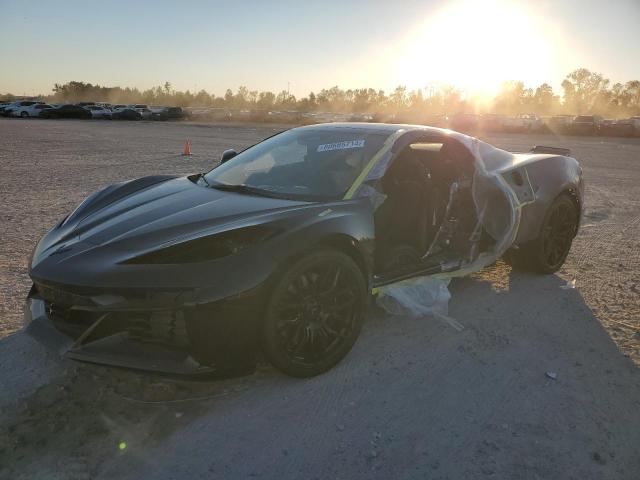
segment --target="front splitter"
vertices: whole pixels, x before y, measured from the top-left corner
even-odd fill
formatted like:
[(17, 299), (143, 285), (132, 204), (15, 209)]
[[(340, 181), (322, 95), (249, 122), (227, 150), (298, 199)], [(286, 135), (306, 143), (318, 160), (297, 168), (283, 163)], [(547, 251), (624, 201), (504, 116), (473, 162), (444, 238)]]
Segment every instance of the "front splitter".
[(43, 300), (36, 298), (28, 298), (25, 307), (25, 332), (39, 342), (63, 357), (86, 362), (111, 366), (170, 374), (193, 376), (216, 373), (215, 367), (205, 366), (196, 361), (188, 351), (167, 348), (159, 345), (143, 343), (132, 340), (126, 332), (121, 332), (83, 344), (79, 344), (68, 336), (57, 330), (46, 314)]

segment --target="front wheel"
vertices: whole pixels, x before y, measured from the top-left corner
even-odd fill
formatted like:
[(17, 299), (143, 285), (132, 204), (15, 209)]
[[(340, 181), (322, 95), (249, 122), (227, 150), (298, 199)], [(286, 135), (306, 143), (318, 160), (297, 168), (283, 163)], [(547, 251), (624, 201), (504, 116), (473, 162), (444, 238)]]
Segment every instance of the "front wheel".
[(339, 251), (328, 249), (309, 254), (300, 259), (282, 275), (275, 285), (268, 304), (261, 334), (262, 348), (268, 360), (285, 374), (296, 377), (311, 377), (327, 371), (347, 355), (358, 337), (365, 312), (367, 299), (365, 278), (357, 265), (350, 257)]
[(515, 267), (538, 273), (547, 274), (554, 273), (560, 269), (566, 260), (578, 227), (579, 214), (576, 204), (568, 195), (564, 194), (554, 200), (545, 215), (539, 235), (536, 239), (522, 246), (517, 251), (512, 251), (510, 260)]
[(20, 115), (22, 118), (26, 118), (30, 115), (25, 111), (24, 111), (20, 113)]

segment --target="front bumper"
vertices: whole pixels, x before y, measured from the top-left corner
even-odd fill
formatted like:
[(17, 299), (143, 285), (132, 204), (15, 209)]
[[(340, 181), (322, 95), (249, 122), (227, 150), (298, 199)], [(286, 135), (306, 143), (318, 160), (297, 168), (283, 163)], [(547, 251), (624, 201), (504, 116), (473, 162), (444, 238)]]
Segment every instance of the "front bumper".
[(45, 301), (40, 298), (27, 298), (25, 306), (25, 314), (26, 332), (41, 343), (64, 357), (92, 363), (179, 375), (197, 375), (215, 373), (216, 369), (211, 366), (205, 366), (196, 361), (189, 351), (169, 348), (154, 344), (137, 341), (126, 331), (120, 331), (94, 340), (90, 338), (91, 332), (99, 328), (106, 317), (99, 318), (89, 326), (85, 334), (75, 339), (57, 328), (52, 318), (47, 314)]
[[(186, 376), (219, 374), (223, 375), (246, 374), (255, 371), (256, 330), (252, 322), (246, 320), (250, 310), (238, 307), (238, 302), (226, 300), (204, 305), (167, 308), (167, 296), (159, 296), (160, 300), (146, 302), (145, 309), (141, 308), (139, 299), (121, 304), (117, 309), (112, 306), (89, 305), (90, 297), (67, 292), (61, 293), (47, 287), (34, 285), (24, 305), (25, 332), (63, 357), (98, 364)], [(242, 301), (240, 306), (247, 307), (252, 302)], [(70, 303), (59, 303), (66, 300)]]

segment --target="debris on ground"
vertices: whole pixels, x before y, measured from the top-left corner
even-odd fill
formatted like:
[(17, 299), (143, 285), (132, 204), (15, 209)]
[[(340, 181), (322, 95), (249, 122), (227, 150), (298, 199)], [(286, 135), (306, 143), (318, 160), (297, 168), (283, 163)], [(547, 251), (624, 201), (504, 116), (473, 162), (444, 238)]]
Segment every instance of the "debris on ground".
[(437, 318), (442, 320), (457, 331), (462, 331), (466, 327), (459, 322), (455, 319), (449, 316), (436, 312), (432, 314)]

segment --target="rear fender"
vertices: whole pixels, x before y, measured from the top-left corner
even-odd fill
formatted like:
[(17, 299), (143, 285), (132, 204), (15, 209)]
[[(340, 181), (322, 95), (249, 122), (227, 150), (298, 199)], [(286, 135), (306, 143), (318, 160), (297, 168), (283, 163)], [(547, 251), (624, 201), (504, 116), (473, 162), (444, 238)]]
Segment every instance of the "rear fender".
[(577, 205), (581, 219), (584, 186), (581, 173), (581, 169), (577, 161), (571, 157), (554, 156), (545, 158), (527, 165), (526, 168), (536, 200), (522, 208), (522, 218), (515, 244), (521, 244), (531, 241), (538, 237), (544, 217), (550, 206), (557, 197), (565, 192), (571, 195)]

